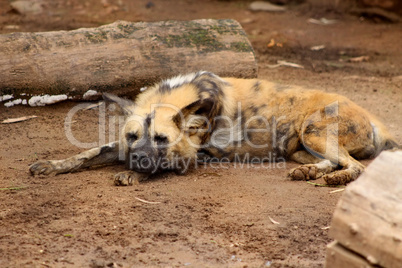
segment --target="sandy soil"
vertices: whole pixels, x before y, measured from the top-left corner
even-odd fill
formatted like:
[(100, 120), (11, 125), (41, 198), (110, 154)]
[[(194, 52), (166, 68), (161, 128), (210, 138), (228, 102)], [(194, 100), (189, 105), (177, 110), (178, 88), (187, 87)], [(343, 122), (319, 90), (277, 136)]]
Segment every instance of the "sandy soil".
[[(121, 165), (50, 177), (31, 177), (28, 173), (28, 166), (38, 159), (61, 159), (82, 151), (69, 142), (64, 131), (64, 121), (69, 110), (78, 103), (66, 103), (34, 109), (20, 106), (9, 108), (0, 105), (0, 120), (22, 116), (38, 115), (34, 120), (0, 126), (0, 267), (302, 267), (324, 267), (326, 244), (331, 241), (326, 227), (330, 225), (332, 214), (341, 193), (329, 194), (332, 189), (289, 180), (285, 174), (297, 164), (291, 162), (275, 166), (246, 168), (230, 165), (220, 169), (202, 168), (184, 176), (167, 173), (147, 182), (131, 187), (115, 187), (112, 180), (113, 174), (124, 169)], [(344, 94), (382, 119), (402, 145), (402, 81), (401, 24), (374, 23), (368, 20), (319, 9), (312, 9), (307, 5), (295, 6), (285, 13), (276, 14), (247, 12), (247, 2), (225, 1), (168, 1), (156, 0), (146, 6), (149, 1), (108, 0), (100, 1), (95, 0), (43, 1), (44, 13), (40, 15), (9, 13), (9, 0), (0, 0), (0, 32), (21, 31), (67, 30), (81, 27), (96, 26), (120, 19), (134, 21), (152, 21), (170, 19), (187, 20), (201, 18), (234, 18), (242, 23), (254, 46), (259, 63), (259, 77), (283, 83), (300, 85)], [(98, 141), (98, 109), (79, 112), (74, 118), (73, 133), (79, 141), (92, 142)], [(337, 19), (337, 24), (325, 26), (308, 23), (310, 17)], [(303, 65), (304, 69), (286, 67), (270, 68), (279, 59)], [(366, 62), (347, 62), (356, 56), (370, 56)], [(310, 46), (325, 45), (323, 50), (311, 51)], [(280, 46), (267, 47), (272, 39)], [(147, 204), (135, 198), (161, 203)], [(18, 186), (18, 190), (5, 189)]]

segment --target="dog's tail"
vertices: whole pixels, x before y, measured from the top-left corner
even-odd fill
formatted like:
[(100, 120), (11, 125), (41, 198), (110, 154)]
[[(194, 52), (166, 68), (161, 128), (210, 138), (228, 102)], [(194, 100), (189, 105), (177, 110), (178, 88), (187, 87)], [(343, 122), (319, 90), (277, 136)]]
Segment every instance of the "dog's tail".
[(375, 154), (376, 156), (385, 150), (391, 150), (402, 149), (402, 146), (397, 143), (396, 141), (392, 136), (387, 130), (383, 124), (376, 120), (373, 123), (374, 119), (371, 123), (373, 130), (373, 139), (374, 145), (376, 149), (376, 153)]

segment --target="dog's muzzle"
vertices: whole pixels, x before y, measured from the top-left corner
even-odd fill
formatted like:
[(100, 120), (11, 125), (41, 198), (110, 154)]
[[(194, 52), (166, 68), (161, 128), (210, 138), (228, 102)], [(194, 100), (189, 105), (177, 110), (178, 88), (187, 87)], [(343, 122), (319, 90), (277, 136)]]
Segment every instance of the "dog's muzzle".
[(158, 170), (157, 166), (157, 162), (154, 158), (149, 156), (146, 152), (141, 151), (138, 151), (134, 152), (130, 152), (126, 161), (127, 167), (128, 169), (133, 170), (137, 172), (144, 173), (154, 173)]

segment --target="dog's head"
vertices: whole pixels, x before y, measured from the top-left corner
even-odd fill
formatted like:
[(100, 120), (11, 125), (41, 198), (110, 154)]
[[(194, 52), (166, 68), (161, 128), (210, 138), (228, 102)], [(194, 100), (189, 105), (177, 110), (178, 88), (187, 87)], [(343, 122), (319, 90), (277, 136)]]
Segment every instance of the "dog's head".
[[(164, 81), (140, 94), (134, 102), (105, 93), (104, 98), (108, 101), (116, 103), (120, 106), (125, 115), (125, 122), (120, 134), (120, 141), (125, 151), (127, 168), (138, 172), (149, 173), (155, 173), (161, 170), (174, 170), (184, 173), (192, 164), (201, 145), (206, 142), (214, 127), (214, 118), (220, 111), (221, 107), (218, 103), (217, 88), (212, 90), (200, 89), (200, 84), (196, 81), (202, 81), (206, 85), (205, 79), (221, 79), (214, 76), (198, 76), (192, 74), (192, 79), (180, 77), (173, 82), (169, 80)], [(213, 81), (209, 84), (218, 87), (218, 82), (223, 80)]]

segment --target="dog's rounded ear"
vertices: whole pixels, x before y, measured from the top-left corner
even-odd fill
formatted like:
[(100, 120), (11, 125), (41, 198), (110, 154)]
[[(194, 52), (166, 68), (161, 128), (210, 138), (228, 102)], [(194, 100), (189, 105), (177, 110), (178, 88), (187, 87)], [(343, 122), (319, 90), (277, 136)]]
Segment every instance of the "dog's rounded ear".
[(215, 104), (214, 100), (210, 98), (198, 100), (190, 104), (183, 108), (173, 117), (173, 121), (179, 128), (191, 133), (195, 134), (199, 128), (203, 128), (206, 126), (210, 127), (210, 123), (211, 123), (213, 119), (212, 117)]
[(117, 104), (118, 107), (122, 114), (123, 113), (125, 115), (131, 115), (132, 113), (132, 109), (134, 106), (134, 102), (130, 100), (123, 98), (121, 98), (113, 94), (109, 93), (103, 93), (103, 98), (107, 103), (112, 104), (112, 103)]

